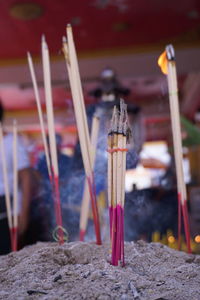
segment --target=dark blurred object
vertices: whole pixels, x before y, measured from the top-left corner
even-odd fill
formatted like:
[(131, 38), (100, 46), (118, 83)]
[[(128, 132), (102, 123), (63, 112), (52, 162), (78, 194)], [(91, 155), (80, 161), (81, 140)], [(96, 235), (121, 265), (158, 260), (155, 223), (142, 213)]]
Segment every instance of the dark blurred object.
[(117, 79), (116, 74), (111, 68), (107, 68), (103, 70), (100, 75), (100, 86), (90, 92), (90, 95), (94, 96), (96, 98), (101, 98), (101, 101), (105, 101), (107, 102), (112, 101), (121, 96), (128, 96), (130, 92), (130, 90), (121, 86)]
[[(118, 82), (117, 76), (114, 70), (110, 68), (106, 68), (101, 72), (100, 77), (100, 85), (89, 93), (92, 96), (100, 100), (100, 102), (98, 105), (102, 107), (113, 108), (114, 105), (119, 105), (120, 97), (126, 98), (130, 93), (130, 89), (127, 88), (122, 86), (119, 81)], [(130, 113), (137, 114), (140, 110), (139, 106), (133, 104), (129, 104), (128, 108), (128, 112)]]

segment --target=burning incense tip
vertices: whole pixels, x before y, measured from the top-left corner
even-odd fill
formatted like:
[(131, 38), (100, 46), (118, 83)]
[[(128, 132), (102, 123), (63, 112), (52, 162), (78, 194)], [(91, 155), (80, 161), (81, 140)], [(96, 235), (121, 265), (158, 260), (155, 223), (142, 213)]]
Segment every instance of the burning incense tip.
[(175, 60), (175, 52), (173, 47), (171, 44), (166, 46), (166, 51), (167, 59), (170, 61)]

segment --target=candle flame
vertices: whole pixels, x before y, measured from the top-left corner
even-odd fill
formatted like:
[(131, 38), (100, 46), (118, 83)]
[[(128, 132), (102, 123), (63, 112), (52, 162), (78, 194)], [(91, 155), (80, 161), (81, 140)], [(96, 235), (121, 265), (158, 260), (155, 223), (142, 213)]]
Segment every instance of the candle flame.
[(158, 60), (158, 64), (160, 67), (162, 72), (166, 75), (168, 74), (168, 70), (167, 63), (168, 62), (167, 57), (166, 51), (165, 51), (159, 56)]

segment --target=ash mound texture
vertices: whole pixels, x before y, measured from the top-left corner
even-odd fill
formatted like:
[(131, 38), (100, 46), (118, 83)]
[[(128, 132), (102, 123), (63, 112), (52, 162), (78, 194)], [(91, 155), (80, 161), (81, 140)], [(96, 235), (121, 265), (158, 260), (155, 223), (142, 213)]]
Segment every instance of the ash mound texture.
[(109, 245), (98, 246), (91, 243), (84, 243), (78, 242), (66, 243), (62, 246), (52, 243), (39, 243), (35, 245), (27, 247), (18, 252), (0, 257), (0, 299), (18, 300), (25, 299), (29, 300), (36, 299), (49, 300), (72, 299), (96, 299), (100, 300), (115, 299), (126, 300), (133, 299), (156, 300), (187, 299), (196, 300), (200, 299), (200, 256), (176, 251), (158, 243), (152, 243), (148, 244), (142, 241), (125, 243), (125, 259), (126, 263), (125, 267), (115, 267), (109, 264)]

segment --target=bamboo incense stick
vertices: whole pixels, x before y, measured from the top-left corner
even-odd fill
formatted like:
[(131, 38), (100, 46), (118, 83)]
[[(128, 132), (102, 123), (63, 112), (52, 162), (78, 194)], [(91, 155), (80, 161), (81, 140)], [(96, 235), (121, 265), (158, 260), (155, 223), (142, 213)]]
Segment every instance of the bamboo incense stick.
[(18, 246), (17, 243), (18, 222), (18, 175), (17, 156), (17, 122), (18, 121), (14, 120), (13, 125), (13, 229), (12, 227), (13, 233), (13, 251), (17, 251)]
[(113, 174), (113, 151), (112, 153), (113, 146), (113, 142), (114, 126), (114, 122), (116, 111), (116, 105), (113, 110), (113, 112), (111, 122), (111, 127), (108, 134), (108, 162), (107, 177), (108, 195), (108, 202), (109, 212), (110, 230), (110, 237), (112, 240), (112, 233), (113, 215)]
[(2, 125), (0, 122), (0, 140), (1, 150), (2, 164), (3, 174), (4, 186), (6, 203), (6, 207), (7, 213), (8, 223), (10, 234), (11, 247), (13, 251), (13, 240), (12, 233), (13, 223), (11, 209), (10, 191), (9, 189), (8, 178), (7, 165), (5, 151), (4, 143), (3, 138), (3, 132)]
[(68, 43), (66, 42), (66, 38), (63, 38), (63, 50), (66, 62), (69, 78), (71, 89), (75, 115), (76, 119), (80, 144), (84, 167), (88, 184), (88, 187), (90, 195), (93, 214), (94, 222), (97, 244), (101, 244), (100, 228), (98, 212), (96, 200), (96, 195), (94, 183), (94, 178), (92, 164), (91, 145), (90, 141), (86, 115), (81, 84), (80, 75), (78, 70), (78, 66), (75, 48), (73, 39), (72, 30), (70, 24), (67, 27), (67, 33)]
[(92, 165), (92, 157), (90, 154), (91, 149), (90, 146), (90, 140), (88, 126), (86, 112), (85, 107), (83, 94), (81, 81), (79, 69), (78, 65), (78, 61), (76, 51), (73, 37), (72, 28), (70, 24), (68, 24), (66, 29), (68, 42), (69, 46), (69, 51), (70, 61), (73, 67), (72, 70), (73, 73), (74, 71), (76, 75), (75, 75), (77, 86), (79, 90), (79, 104), (81, 105), (82, 121), (83, 119), (82, 126), (84, 126), (85, 137), (87, 146), (88, 155), (90, 162), (91, 167)]
[(41, 105), (41, 102), (39, 93), (38, 86), (37, 82), (34, 68), (32, 58), (30, 53), (28, 51), (27, 55), (28, 63), (30, 71), (32, 81), (33, 85), (34, 92), (37, 106), (38, 113), (40, 125), (42, 136), (43, 143), (44, 147), (46, 160), (49, 177), (52, 183), (52, 178), (51, 169), (49, 152), (47, 142), (45, 131), (45, 129), (43, 117)]
[(180, 121), (180, 117), (178, 97), (178, 91), (177, 78), (175, 58), (175, 54), (174, 49), (172, 45), (168, 45), (165, 52), (160, 56), (159, 61), (160, 66), (162, 63), (161, 69), (164, 65), (165, 74), (167, 74), (168, 86), (169, 92), (170, 112), (171, 116), (172, 130), (174, 149), (175, 158), (176, 174), (177, 179), (178, 199), (178, 244), (180, 250), (181, 242), (181, 209), (182, 209), (186, 241), (188, 253), (191, 253), (190, 234), (188, 214), (187, 203), (187, 199), (186, 186), (184, 181), (183, 164), (183, 158), (182, 143)]
[[(81, 207), (80, 220), (80, 241), (83, 241), (84, 239), (85, 234), (87, 226), (88, 221), (89, 207), (90, 193), (89, 195), (88, 184), (86, 180), (85, 179), (83, 198)], [(94, 114), (92, 122), (91, 135), (92, 156), (92, 169), (94, 169), (94, 166), (96, 151), (97, 142), (99, 130), (99, 118), (96, 114), (95, 116)]]
[(59, 243), (62, 244), (64, 243), (64, 239), (62, 223), (61, 205), (59, 189), (59, 176), (58, 163), (56, 143), (55, 132), (54, 122), (53, 103), (52, 97), (51, 82), (50, 63), (48, 47), (44, 36), (42, 36), (42, 60), (43, 66), (44, 84), (47, 115), (48, 131), (49, 135), (50, 149), (52, 168), (53, 179), (54, 185), (55, 199), (54, 197), (55, 206), (56, 220), (58, 231), (58, 235)]
[(127, 152), (126, 145), (130, 143), (131, 135), (130, 125), (129, 122), (127, 110), (127, 106), (124, 102), (124, 110), (125, 118), (123, 126), (123, 144), (122, 148), (125, 150), (122, 153), (123, 157), (122, 162), (122, 196), (121, 194), (122, 200), (121, 199), (122, 205), (122, 225), (121, 241), (122, 239), (121, 246), (121, 253), (122, 263), (123, 267), (125, 265), (124, 254), (124, 213), (125, 195), (125, 184), (126, 166), (126, 158)]

